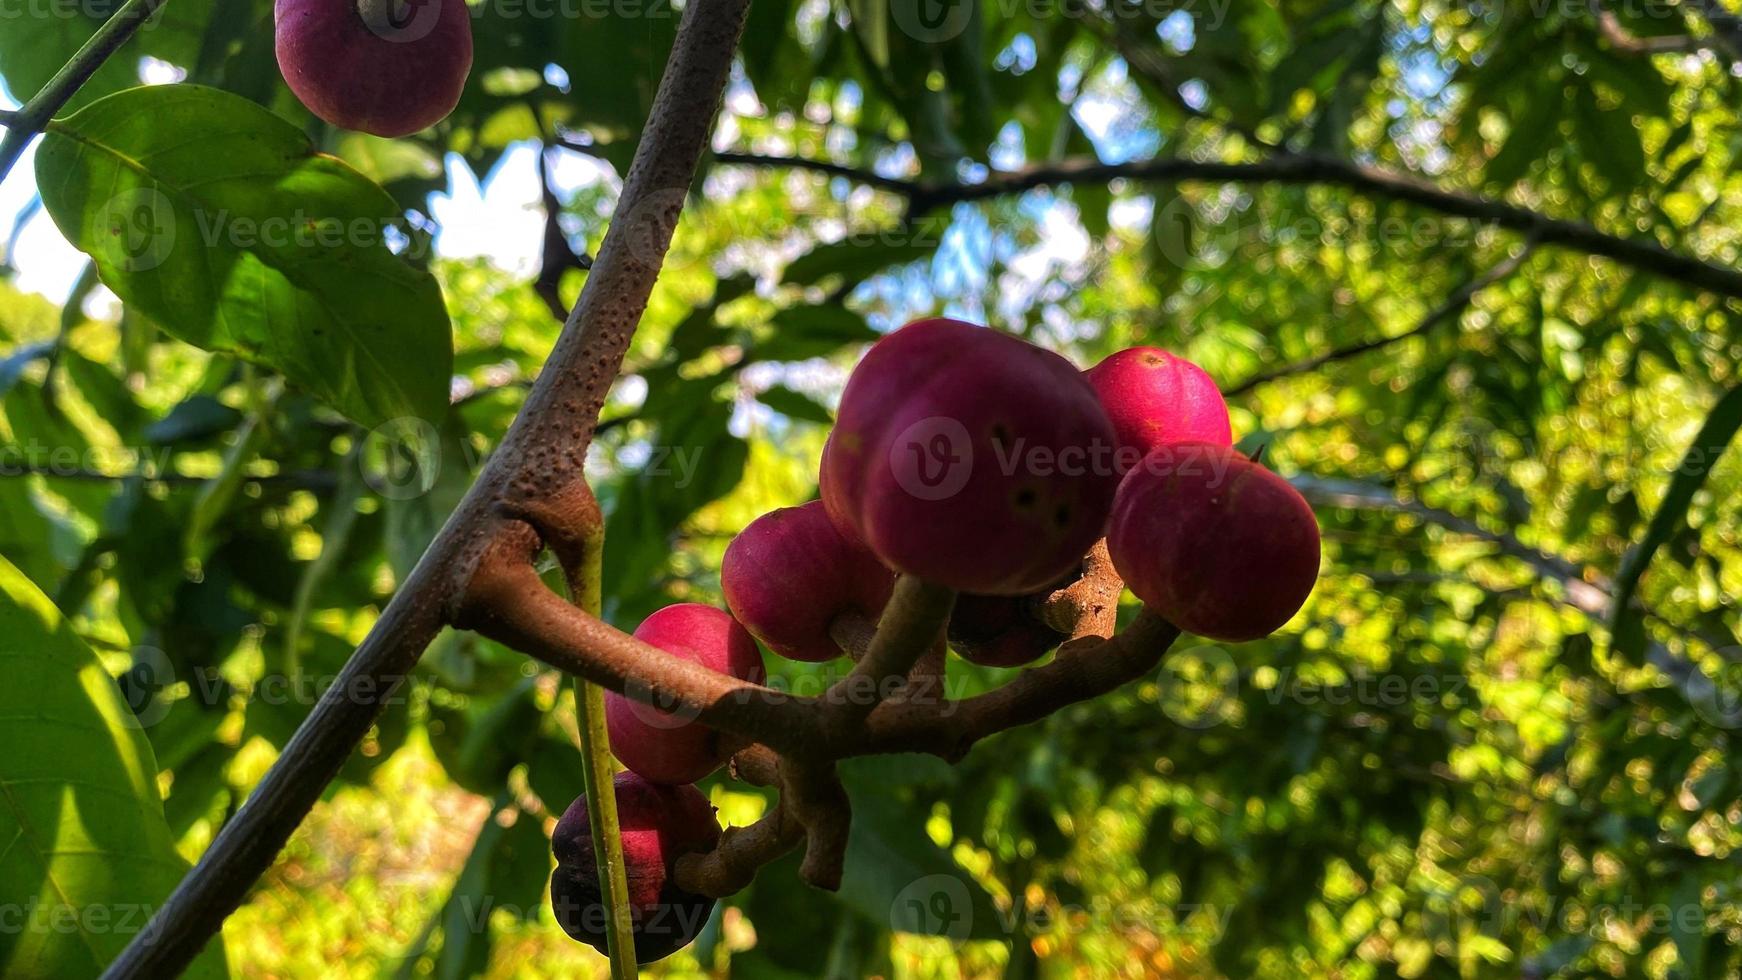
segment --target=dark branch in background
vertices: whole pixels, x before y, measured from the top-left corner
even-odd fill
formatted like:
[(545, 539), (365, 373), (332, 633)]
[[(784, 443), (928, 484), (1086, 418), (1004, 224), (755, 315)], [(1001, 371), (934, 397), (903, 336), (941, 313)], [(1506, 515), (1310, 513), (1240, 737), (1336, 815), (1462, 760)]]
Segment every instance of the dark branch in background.
[[(862, 169), (821, 160), (792, 156), (765, 156), (741, 152), (724, 151), (713, 154), (716, 162), (724, 164), (763, 167), (799, 169), (847, 179), (857, 183), (909, 197), (913, 196), (917, 185), (904, 179), (886, 177), (868, 169)], [(564, 144), (584, 152), (585, 148), (577, 144)]]
[(540, 269), (533, 288), (559, 322), (566, 322), (572, 310), (561, 299), (561, 283), (565, 273), (572, 270), (587, 271), (593, 267), (593, 258), (575, 251), (560, 224), (562, 205), (554, 190), (548, 153), (541, 150), (539, 158), (540, 191), (544, 222)]
[(1662, 53), (1689, 53), (1701, 50), (1710, 46), (1705, 40), (1685, 35), (1669, 35), (1644, 37), (1633, 34), (1621, 22), (1617, 15), (1605, 7), (1602, 0), (1590, 0), (1589, 6), (1600, 33), (1612, 48), (1623, 53), (1633, 55), (1646, 55)]
[[(63, 468), (30, 464), (0, 464), (0, 478), (38, 476), (48, 480), (68, 480), (82, 482), (122, 482), (138, 480), (146, 484), (173, 487), (200, 487), (209, 484), (213, 478), (209, 476), (196, 476), (178, 473), (109, 473), (80, 468)], [(307, 490), (318, 493), (330, 493), (338, 485), (338, 474), (325, 470), (307, 470), (263, 475), (243, 475), (240, 482), (268, 487)]]
[(79, 89), (167, 0), (129, 0), (124, 6), (109, 18), (65, 66), (53, 76), (41, 91), (27, 101), (6, 120), (7, 131), (0, 143), (0, 182), (4, 181), (32, 139), (44, 129), (52, 118), (76, 93)]
[[(1526, 234), (1541, 245), (1554, 245), (1605, 258), (1725, 297), (1742, 298), (1742, 272), (1675, 252), (1647, 239), (1617, 237), (1582, 222), (1555, 218), (1497, 199), (1440, 188), (1411, 175), (1319, 155), (1279, 152), (1254, 162), (1201, 161), (1170, 157), (1111, 164), (1092, 159), (1070, 159), (992, 175), (977, 184), (933, 185), (910, 181), (891, 181), (878, 176), (874, 185), (907, 196), (912, 213), (922, 214), (957, 203), (977, 201), (1057, 185), (1116, 180), (1337, 186), (1375, 197), (1414, 204), (1452, 217), (1460, 217)], [(740, 156), (736, 162), (743, 165), (801, 168), (841, 176), (841, 165), (821, 161)]]
[(1529, 241), (1523, 248), (1484, 273), (1469, 280), (1411, 329), (1397, 335), (1377, 338), (1332, 349), (1322, 354), (1255, 375), (1223, 392), (1226, 398), (1238, 397), (1262, 385), (1284, 378), (1314, 371), (1329, 364), (1357, 357), (1427, 333), (1439, 325), (1460, 315), (1481, 291), (1513, 274), (1535, 249), (1535, 241)]
[[(1290, 480), (1314, 506), (1401, 512), (1447, 530), (1493, 544), (1503, 554), (1522, 561), (1540, 577), (1561, 585), (1564, 604), (1605, 625), (1615, 616), (1615, 585), (1604, 573), (1528, 545), (1512, 534), (1489, 530), (1468, 519), (1419, 502), (1402, 500), (1386, 489), (1357, 481), (1298, 476)], [(1660, 642), (1648, 639), (1646, 649), (1647, 659), (1668, 678), (1680, 683), (1699, 670), (1691, 661), (1672, 652)], [(1698, 635), (1694, 637), (1732, 661), (1740, 658), (1730, 638)]]
[(249, 798), (146, 926), (104, 973), (106, 977), (157, 977), (178, 974), (198, 954), (273, 860), (440, 629), (454, 619), (483, 555), (506, 546), (537, 546), (533, 530), (503, 515), (504, 501), (536, 502), (556, 512), (585, 494), (584, 463), (598, 417), (650, 295), (688, 187), (709, 139), (749, 0), (694, 0), (686, 5), (659, 89), (593, 272), (522, 411), (473, 486), (358, 648)]

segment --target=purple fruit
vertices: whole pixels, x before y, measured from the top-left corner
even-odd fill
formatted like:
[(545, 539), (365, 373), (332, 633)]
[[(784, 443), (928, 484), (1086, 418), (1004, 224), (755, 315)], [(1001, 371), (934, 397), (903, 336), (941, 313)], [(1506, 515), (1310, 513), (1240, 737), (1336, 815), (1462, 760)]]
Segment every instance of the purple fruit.
[[(695, 786), (662, 786), (628, 772), (617, 774), (613, 782), (627, 879), (636, 961), (645, 964), (662, 958), (690, 943), (707, 921), (716, 900), (680, 889), (672, 879), (677, 860), (687, 853), (712, 851), (722, 835), (711, 804)], [(598, 875), (586, 797), (575, 799), (556, 824), (552, 843), (557, 866), (551, 877), (552, 908), (559, 925), (572, 937), (605, 953), (609, 914)]]
[(948, 626), (948, 637), (951, 647), (966, 660), (982, 666), (995, 667), (1014, 667), (1032, 662), (1060, 645), (1067, 637), (1041, 621), (1036, 615), (1037, 596), (1009, 597), (1009, 596), (958, 595)]
[(470, 12), (465, 0), (277, 0), (275, 7), (275, 49), (281, 72), (297, 98), (315, 115), (333, 125), (385, 137), (399, 137), (421, 131), (449, 116), (459, 100), (474, 58)]
[[(650, 782), (679, 786), (702, 779), (724, 763), (735, 747), (714, 730), (691, 719), (680, 717), (614, 692), (606, 692), (606, 719), (612, 750), (625, 766)], [(726, 612), (702, 604), (685, 603), (666, 607), (649, 616), (634, 632), (635, 637), (666, 652), (735, 678), (760, 683), (767, 677), (754, 638)]]
[(1155, 347), (1135, 347), (1113, 354), (1085, 373), (1114, 427), (1119, 445), (1119, 472), (1126, 472), (1148, 453), (1161, 446), (1179, 442), (1204, 442), (1226, 446), (1233, 444), (1228, 408), (1214, 380), (1198, 365)]
[(874, 344), (848, 382), (835, 426), (824, 452), (820, 482), (828, 516), (892, 568), (958, 591), (1017, 596), (1041, 589), (1074, 567), (1102, 532), (1116, 483), (1113, 429), (1087, 381), (1066, 359), (1008, 335), (954, 320), (932, 318), (905, 326)]
[(875, 623), (891, 595), (895, 576), (864, 545), (845, 536), (828, 517), (820, 500), (774, 511), (752, 522), (728, 546), (721, 567), (722, 587), (728, 607), (744, 627), (779, 655), (799, 661), (822, 662), (840, 656), (842, 651), (830, 634), (830, 623), (841, 614), (857, 614)]
[(1203, 443), (1185, 443), (1156, 449), (1125, 477), (1116, 500), (1107, 541), (1113, 564), (1130, 589), (1145, 605), (1185, 631), (1228, 642), (1242, 642), (1267, 636), (1285, 624), (1303, 605), (1315, 584), (1320, 562), (1320, 533), (1309, 503), (1284, 479), (1226, 447)]

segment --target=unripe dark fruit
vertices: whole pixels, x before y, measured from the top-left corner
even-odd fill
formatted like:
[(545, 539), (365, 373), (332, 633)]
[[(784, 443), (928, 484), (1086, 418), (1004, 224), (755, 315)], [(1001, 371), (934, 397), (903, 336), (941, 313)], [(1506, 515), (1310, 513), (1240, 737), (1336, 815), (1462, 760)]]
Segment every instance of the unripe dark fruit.
[(843, 653), (830, 634), (830, 623), (839, 615), (853, 613), (875, 622), (892, 593), (894, 576), (864, 545), (845, 536), (828, 517), (820, 500), (771, 512), (754, 521), (728, 545), (721, 567), (722, 589), (730, 611), (745, 628), (782, 657), (820, 663)]
[(822, 462), (822, 496), (830, 517), (892, 568), (958, 591), (1017, 596), (1038, 590), (1074, 567), (1102, 532), (1115, 484), (1113, 429), (1085, 379), (1065, 359), (1013, 337), (955, 320), (935, 319), (911, 323), (874, 344), (848, 382)]
[(947, 632), (951, 647), (963, 658), (978, 665), (992, 667), (1015, 667), (1037, 660), (1062, 643), (1067, 637), (1039, 620), (1035, 614), (1036, 597), (965, 595), (958, 596), (949, 621)]
[[(664, 786), (651, 783), (631, 773), (619, 773), (613, 781), (627, 879), (636, 961), (645, 964), (662, 958), (690, 943), (707, 921), (716, 900), (680, 890), (672, 879), (676, 861), (686, 853), (712, 851), (722, 834), (709, 801), (694, 786)], [(551, 880), (551, 901), (556, 920), (570, 936), (605, 953), (609, 914), (597, 868), (585, 796), (574, 801), (556, 824), (552, 843), (557, 865)]]
[(458, 102), (474, 58), (470, 14), (465, 0), (275, 0), (275, 49), (281, 72), (298, 99), (317, 116), (333, 125), (385, 137), (405, 136), (430, 127), (450, 114)]
[(1113, 564), (1130, 589), (1146, 606), (1185, 631), (1217, 640), (1242, 642), (1267, 636), (1286, 623), (1302, 607), (1316, 581), (1320, 557), (1320, 532), (1309, 504), (1285, 479), (1223, 446), (1187, 442), (1155, 450), (1124, 478), (1115, 503), (1107, 541)]
[(1155, 448), (1177, 442), (1203, 442), (1226, 446), (1233, 444), (1228, 408), (1215, 382), (1196, 364), (1155, 347), (1135, 347), (1111, 355), (1085, 373), (1113, 425), (1119, 445), (1119, 472), (1124, 473)]
[[(734, 749), (718, 732), (691, 719), (671, 714), (612, 691), (606, 694), (606, 721), (613, 753), (628, 768), (649, 781), (669, 785), (688, 784), (705, 777), (726, 761)], [(687, 603), (665, 607), (645, 619), (632, 635), (650, 645), (723, 674), (760, 684), (766, 675), (754, 638), (726, 612), (706, 605)]]

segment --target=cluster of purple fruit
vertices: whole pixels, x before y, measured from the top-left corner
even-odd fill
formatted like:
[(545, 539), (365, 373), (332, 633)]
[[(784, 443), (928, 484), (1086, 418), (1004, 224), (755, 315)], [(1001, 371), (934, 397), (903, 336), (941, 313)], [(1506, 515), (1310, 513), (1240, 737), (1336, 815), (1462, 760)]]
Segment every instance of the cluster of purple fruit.
[[(727, 612), (698, 604), (671, 605), (646, 618), (634, 635), (649, 644), (722, 673), (757, 683), (766, 677), (757, 641), (789, 660), (823, 662), (844, 655), (833, 626), (845, 616), (876, 622), (900, 572), (959, 592), (948, 630), (951, 645), (964, 659), (987, 666), (1013, 667), (1041, 658), (1065, 639), (1039, 618), (1039, 598), (1078, 575), (1088, 550), (1105, 535), (1115, 568), (1144, 605), (1188, 632), (1235, 643), (1268, 635), (1295, 615), (1312, 589), (1319, 566), (1319, 530), (1309, 506), (1285, 480), (1233, 451), (1228, 411), (1212, 379), (1196, 365), (1155, 348), (1126, 349), (1084, 373), (1058, 355), (992, 330), (945, 318), (912, 323), (874, 344), (850, 379), (822, 459), (821, 500), (764, 514), (730, 542), (721, 568)], [(705, 798), (692, 784), (723, 766), (738, 745), (707, 727), (612, 693), (606, 699), (612, 749), (628, 770), (616, 782), (639, 959), (657, 959), (688, 943), (705, 920), (714, 900), (684, 892), (671, 882), (677, 857), (712, 847), (722, 833)], [(553, 897), (559, 921), (574, 937), (603, 948), (605, 919), (583, 798), (574, 802), (556, 828)]]

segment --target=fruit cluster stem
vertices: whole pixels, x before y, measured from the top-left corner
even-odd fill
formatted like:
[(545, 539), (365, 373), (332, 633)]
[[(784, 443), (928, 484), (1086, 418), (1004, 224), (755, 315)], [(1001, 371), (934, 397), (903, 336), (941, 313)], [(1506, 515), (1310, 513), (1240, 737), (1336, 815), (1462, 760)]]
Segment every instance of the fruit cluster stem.
[[(638, 974), (626, 869), (615, 794), (613, 762), (606, 723), (604, 689), (578, 678), (574, 683), (580, 746), (583, 754), (583, 779), (598, 880), (605, 883), (608, 915), (607, 954), (613, 980), (633, 980)], [(602, 611), (603, 526), (596, 524), (592, 531), (584, 535), (575, 566), (568, 568), (569, 585), (576, 607), (597, 618)]]

